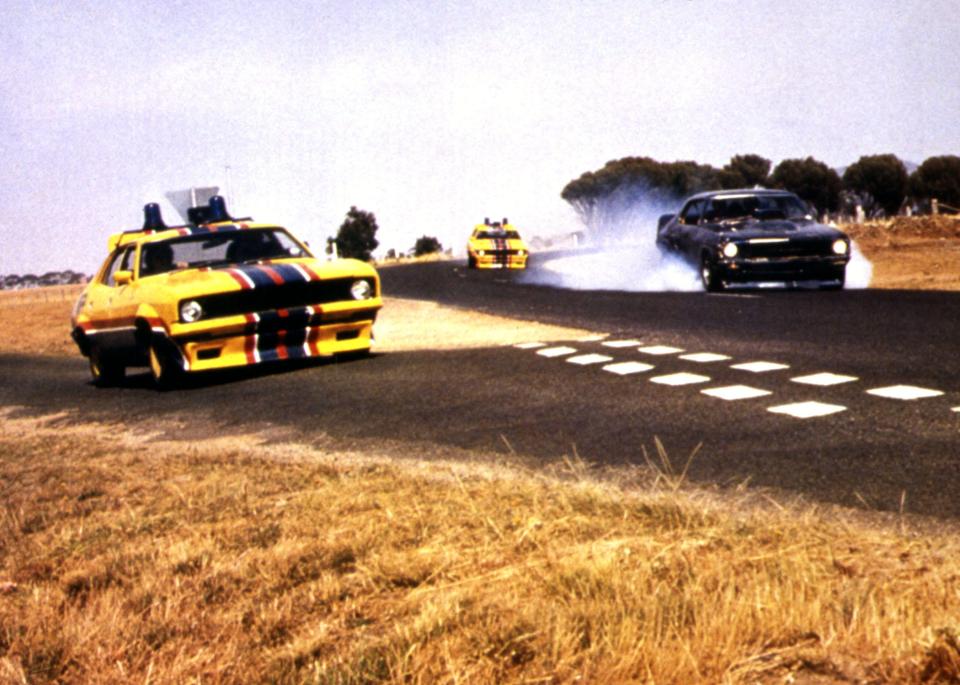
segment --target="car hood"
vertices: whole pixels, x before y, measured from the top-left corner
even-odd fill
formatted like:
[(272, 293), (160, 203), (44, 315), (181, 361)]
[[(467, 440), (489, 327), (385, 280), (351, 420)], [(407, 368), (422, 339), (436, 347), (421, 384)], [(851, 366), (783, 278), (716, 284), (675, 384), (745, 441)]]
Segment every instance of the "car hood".
[(754, 222), (728, 226), (720, 226), (716, 232), (720, 235), (732, 239), (747, 240), (761, 238), (786, 237), (786, 238), (833, 239), (844, 237), (842, 232), (830, 226), (822, 224), (809, 222), (797, 222), (786, 220), (772, 220), (770, 221)]
[(489, 250), (502, 249), (526, 249), (523, 239), (510, 239), (506, 238), (502, 239), (472, 238), (468, 241), (471, 248)]
[(167, 284), (172, 286), (195, 285), (203, 285), (214, 286), (219, 283), (236, 283), (238, 278), (252, 283), (251, 287), (267, 287), (289, 283), (324, 280), (330, 278), (365, 277), (372, 276), (376, 273), (371, 265), (354, 259), (340, 259), (327, 262), (316, 259), (286, 259), (257, 263), (238, 264), (173, 271), (165, 275)]

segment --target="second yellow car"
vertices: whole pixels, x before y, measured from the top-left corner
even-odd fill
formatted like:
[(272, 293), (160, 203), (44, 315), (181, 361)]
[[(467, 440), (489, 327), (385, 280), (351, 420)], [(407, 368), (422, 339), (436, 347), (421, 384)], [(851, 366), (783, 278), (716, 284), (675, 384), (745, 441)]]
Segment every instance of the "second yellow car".
[(467, 266), (472, 269), (526, 269), (530, 251), (516, 230), (505, 217), (502, 222), (491, 222), (488, 218), (475, 227), (468, 241), (467, 250)]

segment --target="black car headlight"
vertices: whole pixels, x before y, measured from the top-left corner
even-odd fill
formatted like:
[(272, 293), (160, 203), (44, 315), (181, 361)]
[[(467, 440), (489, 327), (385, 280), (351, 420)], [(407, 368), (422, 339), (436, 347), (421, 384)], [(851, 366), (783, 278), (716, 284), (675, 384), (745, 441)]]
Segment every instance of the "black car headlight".
[(834, 254), (839, 255), (846, 255), (849, 250), (849, 246), (846, 240), (842, 239), (838, 239), (833, 242), (832, 246), (832, 250)]
[(730, 242), (723, 245), (721, 249), (721, 252), (724, 257), (732, 259), (736, 257), (738, 253), (738, 246), (734, 242)]
[(188, 323), (192, 323), (200, 320), (203, 315), (203, 309), (199, 302), (195, 300), (188, 300), (180, 303), (179, 311), (181, 321)]
[(350, 287), (350, 293), (354, 300), (363, 300), (373, 298), (373, 288), (369, 282), (365, 280), (355, 280)]

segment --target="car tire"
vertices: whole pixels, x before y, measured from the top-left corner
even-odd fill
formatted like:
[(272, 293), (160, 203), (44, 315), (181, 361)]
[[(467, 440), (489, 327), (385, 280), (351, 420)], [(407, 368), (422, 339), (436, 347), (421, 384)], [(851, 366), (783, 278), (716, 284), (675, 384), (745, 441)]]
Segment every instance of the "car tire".
[(155, 385), (162, 390), (169, 390), (175, 388), (182, 381), (183, 371), (169, 348), (169, 344), (162, 340), (156, 340), (150, 344), (149, 353), (149, 366)]
[(476, 269), (477, 267), (477, 263), (476, 258), (471, 255), (469, 256), (468, 257), (468, 261), (467, 265), (469, 269)]
[(724, 286), (717, 273), (715, 264), (708, 254), (704, 254), (701, 258), (700, 270), (701, 282), (706, 292), (718, 292), (722, 290)]
[(89, 365), (92, 378), (95, 385), (99, 387), (107, 387), (119, 385), (123, 380), (125, 376), (125, 367), (112, 359), (97, 346), (93, 346), (90, 351), (89, 360)]

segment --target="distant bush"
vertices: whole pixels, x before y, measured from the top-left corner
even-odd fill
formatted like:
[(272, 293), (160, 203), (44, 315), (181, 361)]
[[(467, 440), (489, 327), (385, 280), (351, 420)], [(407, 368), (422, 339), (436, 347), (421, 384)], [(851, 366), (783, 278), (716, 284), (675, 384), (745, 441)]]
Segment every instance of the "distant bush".
[(424, 235), (416, 240), (413, 253), (416, 258), (425, 255), (437, 253), (442, 251), (442, 246), (437, 238)]

